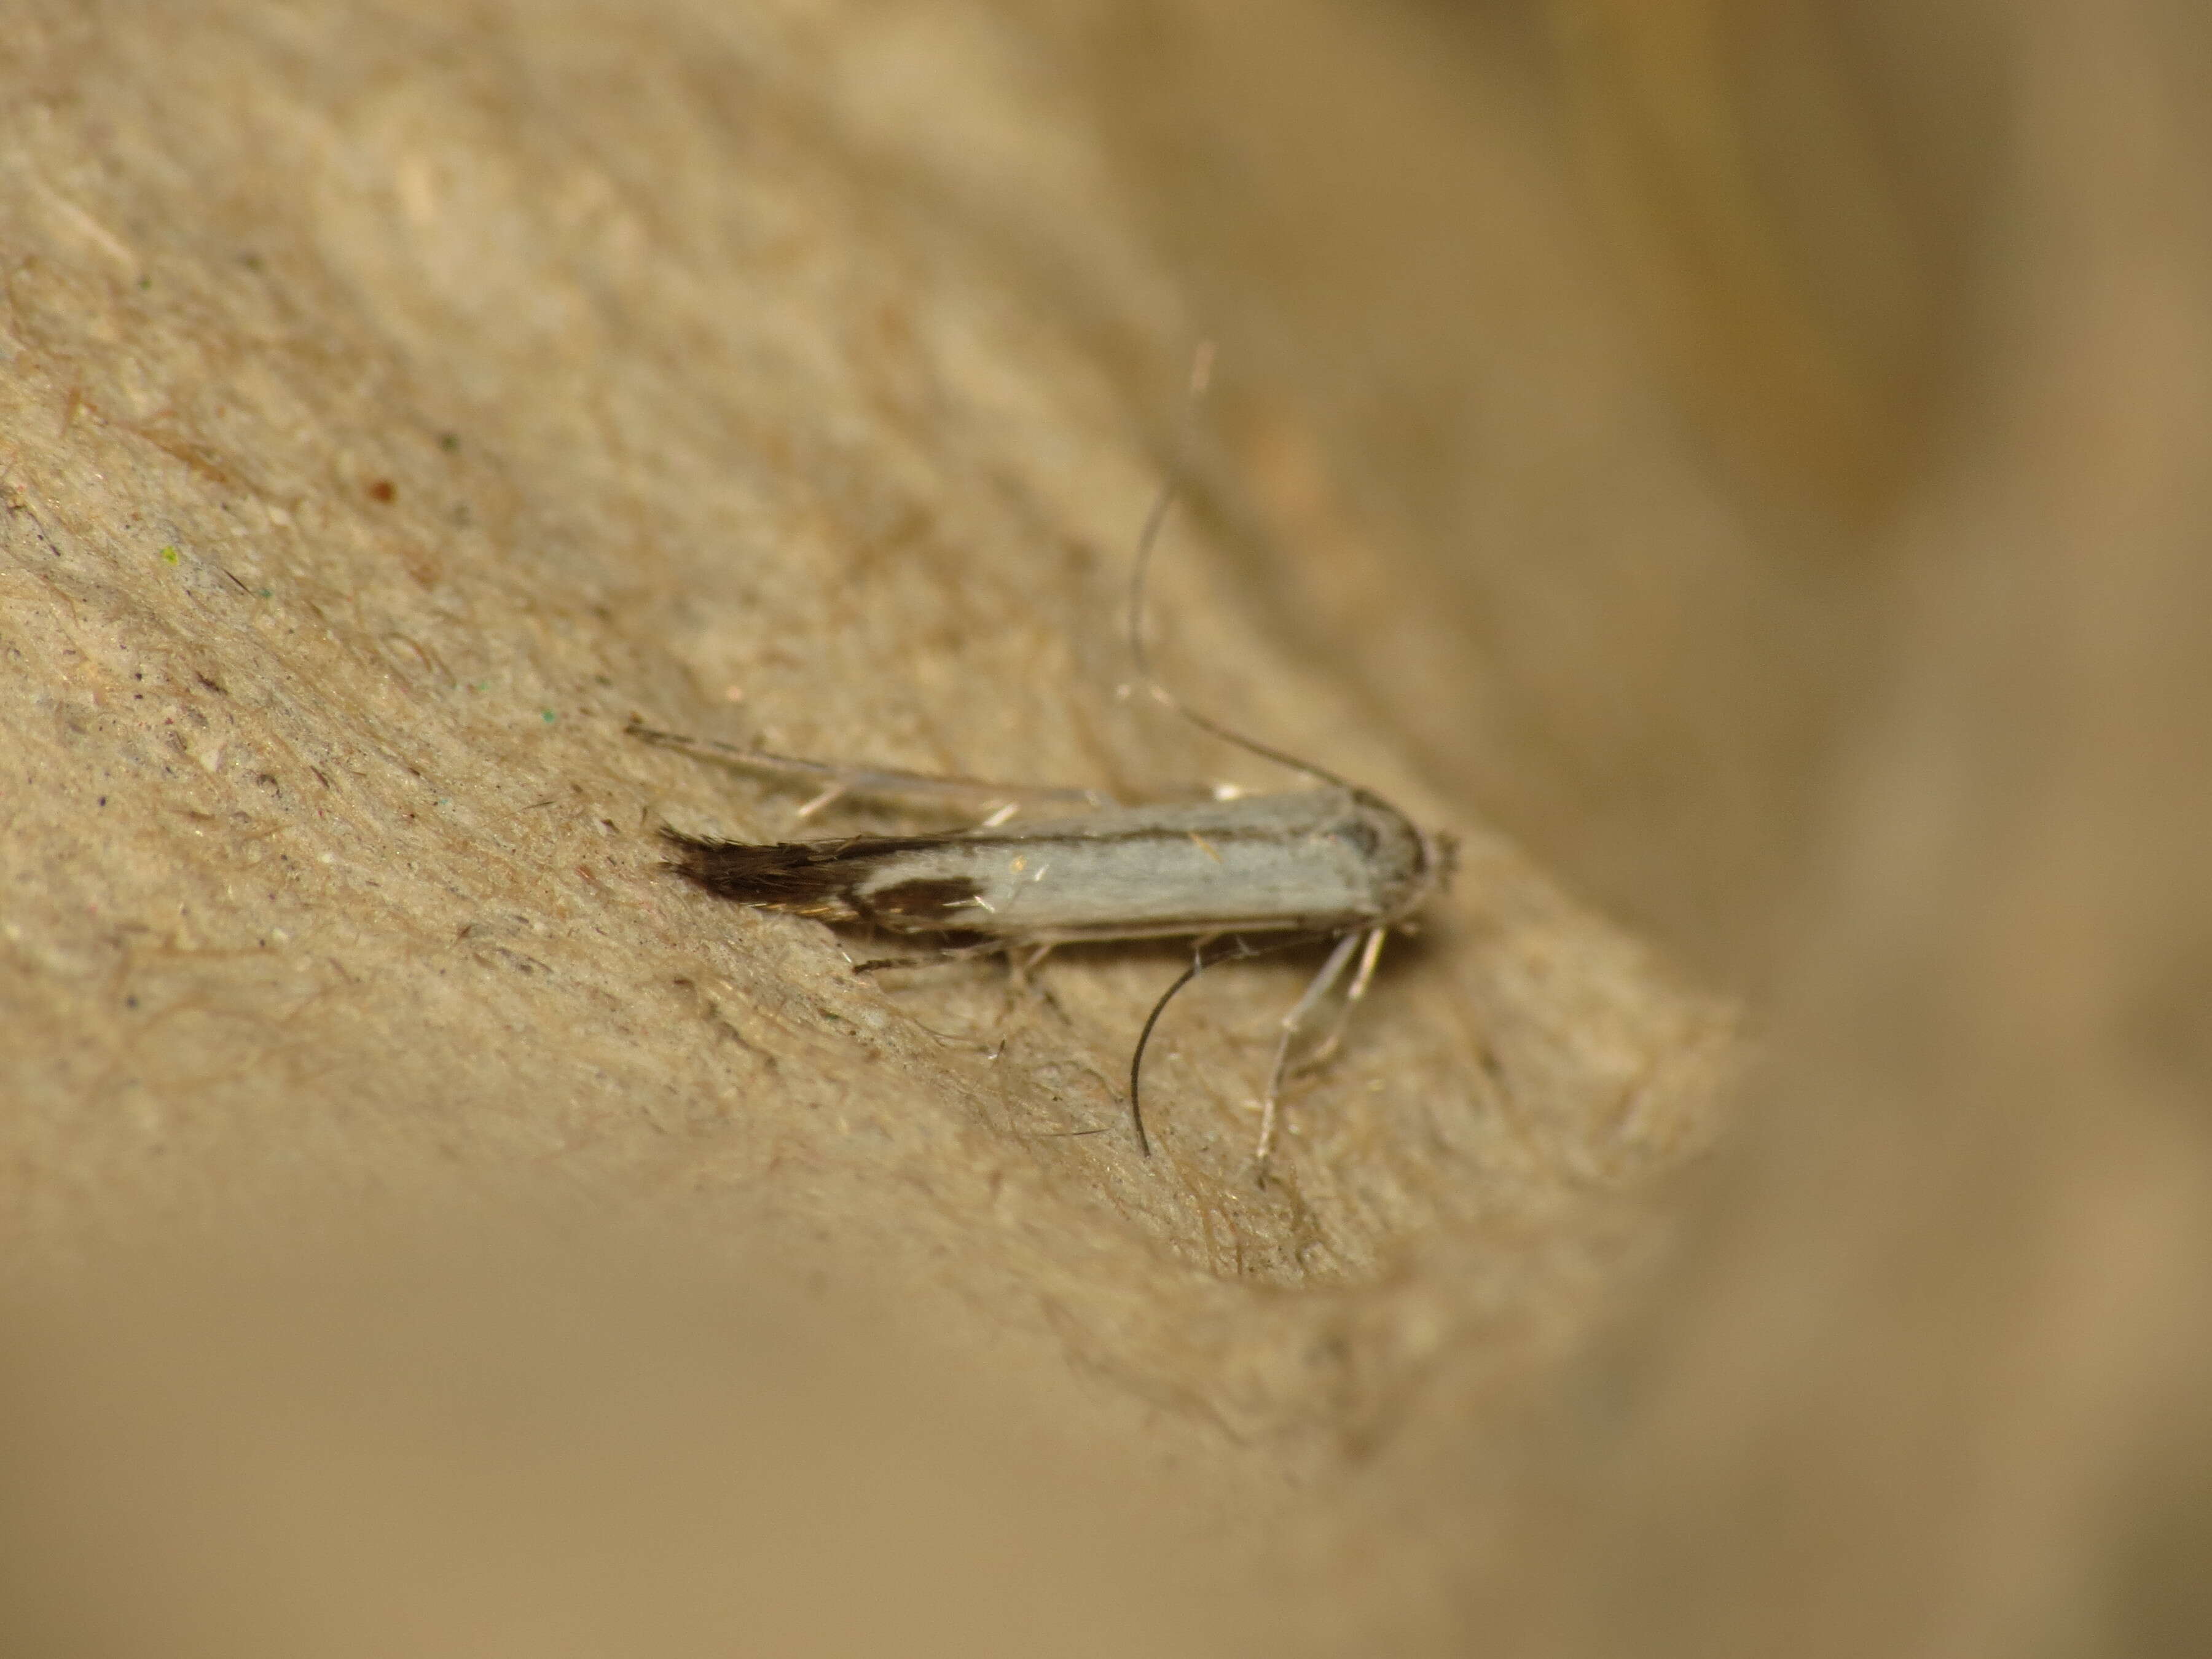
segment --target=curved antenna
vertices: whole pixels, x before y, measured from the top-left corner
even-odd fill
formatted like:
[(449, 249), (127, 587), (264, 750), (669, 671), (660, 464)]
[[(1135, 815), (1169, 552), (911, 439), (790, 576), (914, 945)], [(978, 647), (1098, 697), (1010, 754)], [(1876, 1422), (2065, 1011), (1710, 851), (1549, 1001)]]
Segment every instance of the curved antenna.
[(1231, 948), (1210, 957), (1206, 952), (1212, 940), (1201, 941), (1194, 951), (1192, 963), (1174, 981), (1155, 1003), (1145, 1022), (1132, 1055), (1130, 1069), (1130, 1104), (1133, 1127), (1141, 1155), (1150, 1158), (1151, 1149), (1141, 1112), (1140, 1077), (1143, 1060), (1156, 1026), (1170, 1002), (1205, 969), (1228, 960), (1253, 958), (1310, 943), (1315, 935), (1301, 935), (1255, 949), (1238, 936), (1231, 936)]
[(1195, 353), (1181, 422), (1165, 481), (1150, 508), (1138, 541), (1129, 594), (1127, 630), (1130, 650), (1139, 680), (1153, 699), (1203, 732), (1261, 757), (1340, 788), (1353, 790), (1356, 787), (1333, 772), (1237, 732), (1188, 706), (1165, 686), (1152, 666), (1145, 634), (1146, 592), (1151, 564), (1162, 531), (1180, 491), (1193, 443), (1199, 409), (1210, 381), (1214, 356), (1213, 343), (1206, 341)]
[(1192, 963), (1170, 986), (1153, 1006), (1144, 1024), (1132, 1054), (1129, 1090), (1133, 1125), (1141, 1156), (1151, 1157), (1151, 1148), (1141, 1111), (1140, 1078), (1142, 1061), (1155, 1028), (1170, 1002), (1212, 963), (1206, 957), (1203, 944), (1194, 952)]

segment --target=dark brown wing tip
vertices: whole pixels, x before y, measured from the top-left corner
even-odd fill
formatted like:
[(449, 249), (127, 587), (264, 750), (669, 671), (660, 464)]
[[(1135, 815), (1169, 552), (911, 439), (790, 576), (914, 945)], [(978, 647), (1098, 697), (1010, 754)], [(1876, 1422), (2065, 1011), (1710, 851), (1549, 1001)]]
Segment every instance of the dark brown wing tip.
[(667, 866), (710, 894), (750, 906), (793, 911), (834, 921), (866, 920), (898, 931), (944, 931), (973, 917), (954, 915), (976, 890), (965, 880), (923, 878), (891, 884), (872, 896), (862, 896), (863, 880), (886, 860), (937, 844), (943, 837), (890, 837), (860, 836), (803, 842), (750, 843), (692, 836), (664, 826), (659, 836), (675, 852)]
[(700, 880), (720, 851), (742, 844), (691, 836), (663, 824), (657, 832), (659, 838), (673, 854), (664, 862), (664, 867), (693, 880)]
[(666, 867), (712, 894), (741, 903), (768, 908), (842, 910), (851, 880), (851, 870), (840, 867), (836, 843), (750, 843), (697, 837), (663, 826), (659, 837), (674, 853)]

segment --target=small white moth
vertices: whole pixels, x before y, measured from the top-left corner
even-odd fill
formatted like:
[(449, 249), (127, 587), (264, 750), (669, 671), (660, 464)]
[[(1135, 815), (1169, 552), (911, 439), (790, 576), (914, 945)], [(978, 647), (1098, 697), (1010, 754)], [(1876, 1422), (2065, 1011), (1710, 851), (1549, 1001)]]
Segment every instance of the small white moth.
[[(1047, 951), (1058, 945), (1182, 937), (1194, 940), (1192, 963), (1155, 1004), (1133, 1049), (1129, 1084), (1131, 1116), (1139, 1151), (1151, 1153), (1139, 1094), (1144, 1050), (1167, 1003), (1198, 974), (1216, 963), (1312, 941), (1333, 945), (1308, 988), (1283, 1018), (1262, 1107), (1255, 1164), (1262, 1183), (1276, 1137), (1281, 1095), (1295, 1060), (1316, 1066), (1334, 1051), (1352, 1009), (1367, 992), (1389, 932), (1411, 931), (1420, 909), (1450, 877), (1452, 842), (1420, 829), (1390, 803), (1330, 772), (1232, 732), (1182, 704), (1152, 675), (1144, 642), (1144, 589), (1149, 562), (1178, 487), (1172, 476), (1154, 502), (1139, 538), (1130, 592), (1129, 640), (1139, 680), (1155, 698), (1211, 734), (1309, 776), (1320, 787), (1193, 802), (1117, 805), (1098, 792), (993, 783), (805, 761), (630, 725), (633, 735), (820, 788), (802, 818), (845, 795), (932, 795), (988, 804), (994, 809), (976, 829), (759, 844), (700, 838), (665, 828), (675, 871), (710, 893), (740, 903), (937, 941), (951, 949)], [(1302, 1054), (1300, 1041), (1347, 971), (1352, 975), (1326, 1037)], [(1058, 809), (1063, 815), (1016, 819), (1024, 805)], [(1193, 393), (1202, 389), (1206, 364), (1201, 355)]]

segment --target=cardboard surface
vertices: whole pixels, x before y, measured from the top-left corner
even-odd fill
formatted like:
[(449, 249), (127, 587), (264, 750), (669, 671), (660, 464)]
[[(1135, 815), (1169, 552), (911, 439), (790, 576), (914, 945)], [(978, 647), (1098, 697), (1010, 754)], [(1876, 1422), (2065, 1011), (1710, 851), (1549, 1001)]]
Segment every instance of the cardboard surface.
[[(1321, 1651), (1823, 1652), (2151, 1644), (2198, 1618), (2173, 1541), (2203, 1522), (2205, 1338), (2180, 1317), (2212, 1249), (2203, 1082), (2200, 489), (2210, 283), (2181, 187), (2194, 138), (2145, 20), (2022, 16), (2002, 165), (1888, 176), (1840, 141), (1793, 151), (1750, 109), (1737, 171), (1661, 118), (1701, 95), (1611, 8), (1561, 8), (1557, 37), (1428, 10), (1195, 6), (15, 7), (0, 208), (0, 710), (6, 741), (0, 1231), (23, 1341), (10, 1364), (14, 1615), (55, 1651), (727, 1650)], [(1457, 884), (1379, 978), (1340, 1058), (1297, 1089), (1278, 1180), (1254, 1184), (1250, 1101), (1309, 963), (1219, 969), (1170, 1011), (1147, 1082), (1157, 1157), (1136, 1157), (1121, 1079), (1176, 948), (1063, 951), (1025, 988), (988, 962), (856, 975), (866, 941), (708, 902), (659, 869), (653, 827), (782, 839), (797, 797), (629, 738), (628, 719), (836, 760), (1129, 790), (1280, 775), (1116, 696), (1127, 556), (1174, 447), (1182, 368), (1204, 335), (1226, 348), (1155, 598), (1166, 661), (1197, 704), (1374, 786), (1462, 842)], [(1790, 156), (1895, 216), (1811, 283), (1760, 163)], [(1928, 396), (1941, 319), (1992, 342)], [(1936, 237), (1914, 210), (1973, 185), (1982, 216)], [(1779, 66), (1833, 70), (1820, 37), (1783, 34)]]

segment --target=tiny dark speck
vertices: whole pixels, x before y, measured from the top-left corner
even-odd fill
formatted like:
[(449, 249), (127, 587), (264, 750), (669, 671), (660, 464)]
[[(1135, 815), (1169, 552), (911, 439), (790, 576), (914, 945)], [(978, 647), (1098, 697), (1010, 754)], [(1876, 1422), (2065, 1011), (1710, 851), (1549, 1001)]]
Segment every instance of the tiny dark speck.
[(98, 806), (104, 807), (107, 803), (107, 797), (103, 795), (98, 798)]
[(366, 492), (370, 498), (380, 503), (389, 503), (396, 498), (396, 486), (392, 479), (386, 478), (378, 478), (369, 483), (366, 487)]
[(135, 1009), (139, 1006), (139, 1000), (136, 995), (125, 997), (125, 1005), (127, 1008)]

